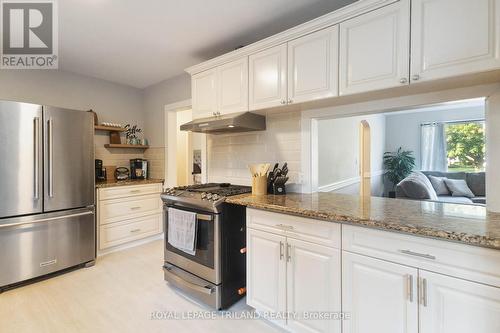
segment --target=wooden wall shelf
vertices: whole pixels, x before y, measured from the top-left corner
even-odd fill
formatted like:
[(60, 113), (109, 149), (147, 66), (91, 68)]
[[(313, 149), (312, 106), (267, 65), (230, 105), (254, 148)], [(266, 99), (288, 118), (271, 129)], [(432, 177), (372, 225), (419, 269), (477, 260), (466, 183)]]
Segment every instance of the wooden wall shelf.
[(114, 127), (101, 125), (96, 125), (94, 126), (95, 130), (107, 131), (114, 132), (124, 132), (125, 130), (125, 128), (118, 127)]
[(104, 146), (107, 148), (122, 148), (143, 149), (147, 149), (150, 147), (146, 145), (140, 145), (122, 144), (105, 144)]

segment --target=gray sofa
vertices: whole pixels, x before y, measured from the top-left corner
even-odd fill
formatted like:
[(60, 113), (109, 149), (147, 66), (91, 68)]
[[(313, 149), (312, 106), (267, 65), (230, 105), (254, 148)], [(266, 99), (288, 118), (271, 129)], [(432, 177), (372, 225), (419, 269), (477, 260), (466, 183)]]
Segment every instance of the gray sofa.
[[(419, 172), (414, 173), (401, 182), (396, 187), (396, 197), (401, 198), (419, 200), (429, 200), (441, 202), (471, 204), (486, 204), (485, 179), (485, 173), (483, 172), (474, 173), (458, 172), (448, 172), (426, 171), (420, 172), (427, 177), (431, 176), (440, 177), (445, 177), (449, 179), (463, 179), (474, 195), (472, 198), (462, 196), (442, 195), (438, 196), (429, 181), (418, 179), (421, 176)], [(408, 190), (408, 186), (406, 189), (403, 183), (404, 181), (413, 178), (418, 180), (418, 186), (422, 186), (421, 193), (415, 193), (415, 191)], [(422, 191), (428, 193), (430, 195), (422, 195)]]

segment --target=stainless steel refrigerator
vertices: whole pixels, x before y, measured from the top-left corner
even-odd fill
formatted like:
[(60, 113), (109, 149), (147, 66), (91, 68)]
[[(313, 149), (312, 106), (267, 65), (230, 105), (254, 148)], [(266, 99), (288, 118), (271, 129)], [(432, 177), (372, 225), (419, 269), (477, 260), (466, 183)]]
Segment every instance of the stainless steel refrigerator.
[(95, 260), (94, 167), (93, 116), (87, 112), (31, 104), (6, 101), (0, 101), (0, 288), (26, 280), (82, 264), (91, 263)]

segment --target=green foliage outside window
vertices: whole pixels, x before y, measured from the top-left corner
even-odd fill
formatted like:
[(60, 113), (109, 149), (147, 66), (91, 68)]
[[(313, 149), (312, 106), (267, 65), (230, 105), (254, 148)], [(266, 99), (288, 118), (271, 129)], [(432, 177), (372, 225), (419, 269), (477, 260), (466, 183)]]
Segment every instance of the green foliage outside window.
[(445, 127), (447, 146), (448, 167), (449, 171), (462, 171), (471, 172), (484, 170), (485, 158), (485, 133), (484, 122), (468, 122), (470, 123), (450, 124)]

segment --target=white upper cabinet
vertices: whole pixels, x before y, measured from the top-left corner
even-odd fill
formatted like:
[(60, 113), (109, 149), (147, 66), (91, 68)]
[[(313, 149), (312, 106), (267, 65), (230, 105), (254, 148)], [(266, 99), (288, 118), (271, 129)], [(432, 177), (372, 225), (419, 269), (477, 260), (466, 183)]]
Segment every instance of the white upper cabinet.
[[(286, 311), (286, 268), (285, 247), (286, 239), (285, 237), (251, 229), (247, 229), (247, 304), (260, 310), (275, 313)], [(280, 324), (285, 325), (284, 320)]]
[(473, 332), (490, 333), (500, 333), (500, 288), (498, 288), (425, 271), (420, 271), (421, 303), (419, 312), (420, 316), (420, 333), (469, 333)]
[(343, 333), (418, 333), (418, 300), (417, 285), (418, 269), (342, 251), (342, 288), (343, 312), (350, 313), (351, 317), (343, 322)]
[(238, 112), (248, 111), (248, 58), (247, 57), (222, 65), (217, 68), (218, 107), (218, 111), (224, 114)]
[(249, 108), (252, 110), (278, 106), (286, 103), (287, 97), (287, 77), (287, 45), (284, 44), (253, 54), (249, 56)]
[(192, 107), (193, 119), (199, 118), (210, 117), (217, 109), (216, 69), (212, 69), (196, 74), (192, 76)]
[[(340, 250), (298, 240), (287, 238), (287, 259), (288, 263), (287, 270), (287, 311), (295, 314), (332, 313), (341, 311), (341, 291)], [(288, 321), (288, 326), (292, 332), (320, 332), (341, 333), (341, 320), (333, 319), (310, 319), (291, 316)]]
[(408, 84), (409, 80), (409, 64), (410, 10), (409, 0), (403, 0), (390, 5), (346, 21), (340, 24), (340, 95), (344, 95), (388, 88)]
[(338, 26), (334, 26), (288, 42), (288, 103), (295, 103), (336, 96), (338, 95)]
[(470, 73), (486, 71), (500, 67), (500, 0), (412, 0), (412, 38), (411, 77), (412, 81), (437, 79)]

